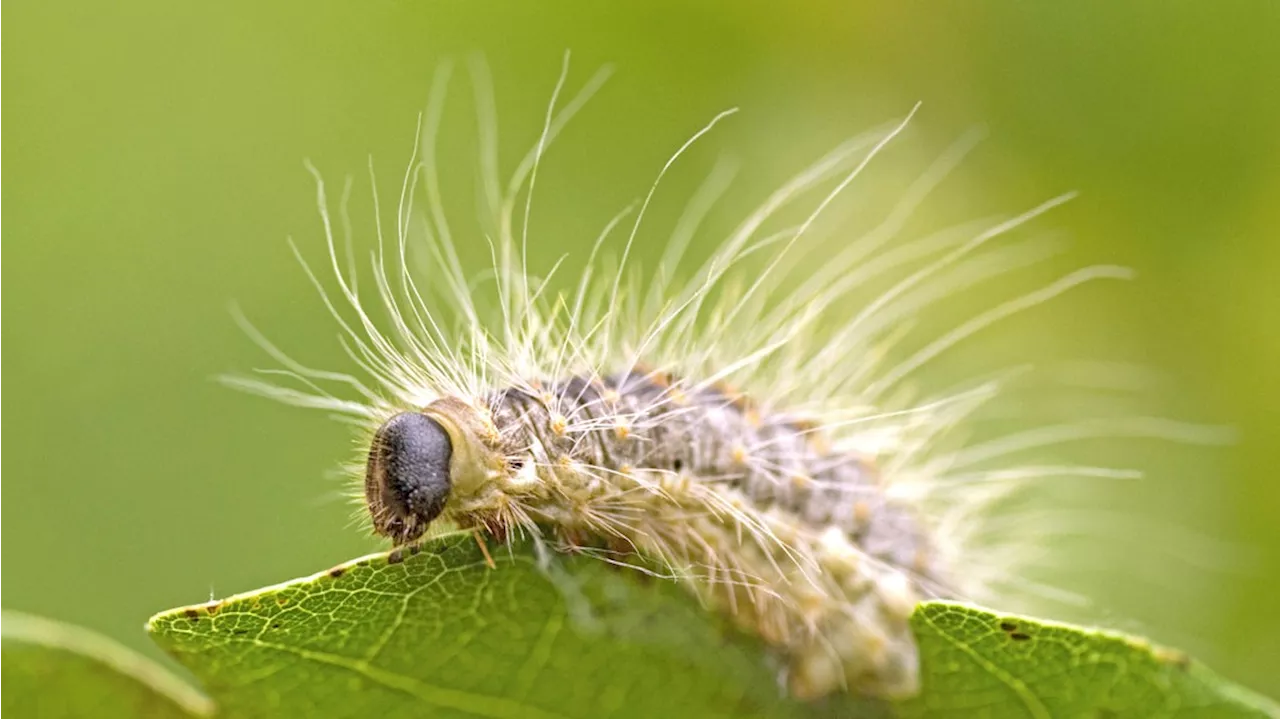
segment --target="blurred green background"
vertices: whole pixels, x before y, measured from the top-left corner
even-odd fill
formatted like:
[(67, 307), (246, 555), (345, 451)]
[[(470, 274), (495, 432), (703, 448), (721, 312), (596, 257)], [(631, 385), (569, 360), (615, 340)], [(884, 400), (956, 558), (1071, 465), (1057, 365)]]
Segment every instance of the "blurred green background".
[[(1137, 268), (1138, 282), (1041, 307), (1010, 336), (1058, 355), (1140, 364), (1163, 373), (1150, 401), (1153, 412), (1236, 427), (1238, 443), (1209, 451), (1137, 449), (1152, 477), (1139, 485), (1097, 489), (1097, 506), (1133, 517), (1156, 549), (1144, 556), (1151, 573), (1075, 567), (1072, 585), (1098, 597), (1083, 615), (1185, 647), (1237, 681), (1280, 696), (1280, 481), (1280, 322), (1280, 3), (1108, 2), (1065, 3), (582, 3), (368, 2), (354, 3), (6, 3), (4, 43), (3, 353), (4, 605), (88, 625), (153, 654), (141, 625), (152, 612), (310, 573), (379, 546), (351, 529), (331, 470), (352, 451), (347, 429), (321, 415), (234, 393), (211, 381), (218, 374), (271, 364), (235, 326), (226, 307), (234, 299), (273, 340), (315, 367), (343, 366), (335, 330), (284, 243), (290, 234), (311, 254), (322, 238), (304, 158), (312, 159), (338, 189), (345, 172), (361, 180), (371, 154), (388, 197), (397, 187), (434, 68), (442, 58), (483, 53), (494, 73), (507, 169), (535, 141), (564, 48), (574, 51), (573, 87), (608, 62), (618, 73), (560, 140), (540, 177), (534, 224), (539, 262), (587, 244), (614, 211), (642, 193), (668, 154), (721, 108), (742, 108), (675, 177), (652, 227), (661, 227), (720, 152), (733, 152), (745, 167), (727, 218), (837, 141), (925, 103), (908, 137), (878, 165), (886, 197), (970, 127), (985, 125), (989, 136), (925, 213), (943, 223), (1020, 210), (1070, 188), (1083, 196), (1039, 224), (1068, 233), (1072, 248), (1056, 265), (1114, 261)], [(467, 227), (475, 178), (471, 131), (465, 73), (459, 73), (442, 159), (458, 208), (453, 227)], [(367, 187), (358, 183), (352, 218), (368, 238)], [(859, 189), (877, 199), (878, 179)]]

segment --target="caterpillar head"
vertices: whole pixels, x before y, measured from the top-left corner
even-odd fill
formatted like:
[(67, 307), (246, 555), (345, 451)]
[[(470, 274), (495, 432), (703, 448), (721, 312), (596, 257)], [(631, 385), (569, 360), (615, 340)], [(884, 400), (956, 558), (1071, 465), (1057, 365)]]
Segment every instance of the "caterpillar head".
[(385, 421), (375, 433), (370, 447), (365, 478), (365, 495), (375, 533), (392, 539), (398, 546), (421, 537), (432, 521), (443, 515), (447, 517), (477, 510), (485, 491), (501, 474), (506, 463), (503, 454), (497, 450), (497, 432), (474, 407), (458, 399), (446, 398), (434, 402), (424, 410), (402, 412)]

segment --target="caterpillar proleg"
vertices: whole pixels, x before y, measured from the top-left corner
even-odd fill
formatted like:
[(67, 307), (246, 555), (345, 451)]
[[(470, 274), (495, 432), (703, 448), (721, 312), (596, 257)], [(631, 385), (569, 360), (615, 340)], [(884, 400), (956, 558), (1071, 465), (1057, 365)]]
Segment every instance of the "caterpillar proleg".
[[(377, 225), (372, 288), (358, 284), (352, 247), (336, 237), (324, 183), (315, 172), (330, 269), (320, 274), (298, 255), (336, 321), (358, 374), (317, 370), (298, 363), (248, 329), (282, 367), (286, 385), (233, 377), (231, 383), (283, 401), (347, 415), (362, 428), (358, 499), (375, 532), (401, 546), (445, 525), (472, 530), (492, 541), (520, 534), (624, 564), (632, 554), (656, 564), (785, 658), (785, 687), (802, 699), (847, 691), (895, 698), (918, 690), (918, 660), (907, 619), (921, 597), (982, 597), (987, 575), (966, 565), (973, 518), (1032, 476), (1110, 473), (1104, 468), (1013, 464), (990, 470), (982, 463), (1035, 440), (1029, 437), (959, 449), (941, 440), (1002, 389), (1000, 373), (936, 396), (915, 396), (907, 386), (912, 373), (995, 322), (1093, 280), (1126, 278), (1127, 269), (1090, 266), (988, 308), (890, 363), (893, 345), (917, 315), (965, 287), (1025, 262), (1035, 251), (1002, 238), (1070, 197), (1057, 197), (1012, 217), (910, 240), (899, 238), (905, 220), (973, 143), (964, 139), (937, 161), (868, 234), (835, 248), (814, 241), (814, 227), (832, 202), (852, 187), (916, 112), (886, 128), (850, 139), (784, 182), (735, 228), (701, 266), (687, 266), (686, 250), (727, 180), (715, 171), (690, 203), (653, 272), (639, 272), (630, 262), (645, 216), (668, 169), (732, 111), (713, 117), (665, 162), (647, 193), (603, 228), (578, 279), (565, 285), (529, 273), (529, 248), (537, 242), (529, 222), (539, 166), (551, 142), (604, 78), (598, 75), (561, 107), (562, 73), (536, 143), (504, 189), (498, 179), (496, 140), (486, 70), (476, 65), (484, 194), (493, 232), (453, 227), (443, 214), (434, 148), (450, 70), (438, 70), (417, 146), (406, 171), (393, 228)], [(456, 248), (462, 243), (488, 243), (492, 263), (481, 273), (465, 270)], [(771, 219), (803, 205), (800, 222), (768, 230)], [(875, 282), (881, 288), (871, 299), (852, 300)]]

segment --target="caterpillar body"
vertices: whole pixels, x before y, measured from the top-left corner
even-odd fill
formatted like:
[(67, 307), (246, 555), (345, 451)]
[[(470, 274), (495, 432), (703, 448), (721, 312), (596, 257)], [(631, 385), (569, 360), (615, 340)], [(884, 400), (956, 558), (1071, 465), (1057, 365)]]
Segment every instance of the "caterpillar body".
[[(447, 510), (457, 523), (503, 537), (514, 528), (555, 527), (564, 546), (583, 549), (603, 539), (604, 550), (622, 558), (632, 553), (658, 559), (687, 577), (708, 602), (730, 610), (739, 623), (784, 649), (793, 661), (791, 690), (806, 697), (846, 685), (865, 692), (898, 694), (914, 690), (916, 658), (906, 622), (914, 604), (916, 580), (931, 578), (925, 539), (909, 509), (886, 502), (873, 469), (862, 458), (827, 451), (810, 428), (782, 418), (767, 417), (719, 388), (702, 388), (652, 371), (604, 378), (574, 377), (551, 386), (499, 390), (480, 406), (452, 397), (436, 400), (421, 411), (395, 416), (375, 434), (365, 483), (376, 530), (402, 543), (414, 539), (437, 514)], [(430, 422), (441, 428), (449, 453), (415, 448), (435, 431)], [(437, 473), (432, 459), (445, 459)]]
[[(728, 113), (716, 117), (670, 158), (642, 202), (614, 218), (598, 238), (579, 280), (563, 290), (528, 271), (529, 210), (539, 163), (548, 146), (603, 76), (556, 113), (562, 75), (538, 140), (503, 192), (497, 178), (494, 123), (485, 67), (476, 64), (481, 154), (493, 227), (464, 241), (489, 242), (492, 265), (481, 283), (464, 270), (442, 208), (434, 145), (449, 70), (437, 74), (423, 132), (405, 177), (392, 241), (378, 224), (378, 244), (370, 259), (375, 291), (362, 295), (350, 249), (335, 239), (323, 182), (316, 178), (333, 279), (325, 282), (302, 261), (335, 319), (361, 376), (313, 369), (292, 360), (248, 325), (253, 337), (283, 365), (286, 384), (234, 377), (231, 383), (281, 400), (349, 415), (362, 429), (359, 501), (377, 533), (403, 545), (442, 525), (469, 528), (497, 541), (517, 533), (620, 563), (637, 554), (686, 584), (701, 600), (763, 639), (785, 658), (784, 682), (795, 697), (819, 697), (839, 690), (898, 697), (918, 690), (918, 662), (907, 619), (921, 596), (982, 597), (990, 575), (975, 556), (971, 518), (1018, 487), (1019, 478), (1104, 471), (1087, 467), (1005, 466), (983, 478), (983, 464), (1036, 441), (988, 445), (967, 454), (942, 438), (1000, 390), (1002, 377), (986, 378), (937, 396), (917, 397), (902, 387), (914, 370), (1000, 319), (1093, 279), (1126, 277), (1120, 267), (1090, 267), (992, 307), (891, 364), (884, 359), (913, 317), (965, 287), (1026, 262), (1025, 245), (991, 248), (997, 239), (1067, 198), (1055, 199), (1016, 217), (905, 241), (894, 240), (912, 211), (973, 143), (962, 141), (929, 169), (873, 231), (827, 255), (818, 270), (799, 261), (818, 217), (907, 123), (851, 139), (788, 180), (748, 216), (686, 282), (677, 282), (686, 248), (728, 179), (715, 171), (690, 203), (648, 280), (626, 267), (642, 220), (663, 176), (681, 154)], [(822, 186), (827, 189), (801, 222), (766, 234), (763, 228), (785, 208)], [(863, 302), (850, 299), (884, 277), (896, 278)], [(627, 229), (620, 252), (601, 252), (612, 233)], [(428, 200), (424, 216), (413, 209), (419, 190)]]

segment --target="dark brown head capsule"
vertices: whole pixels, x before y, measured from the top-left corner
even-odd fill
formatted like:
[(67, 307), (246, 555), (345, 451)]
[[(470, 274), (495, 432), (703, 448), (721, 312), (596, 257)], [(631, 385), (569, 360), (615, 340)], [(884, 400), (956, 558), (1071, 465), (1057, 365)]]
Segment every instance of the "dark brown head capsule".
[(369, 454), (365, 484), (366, 496), (375, 532), (402, 544), (418, 538), (443, 509), (451, 491), (450, 468), (452, 443), (447, 432), (436, 420), (418, 412), (406, 412), (394, 416), (381, 426), (374, 436)]

